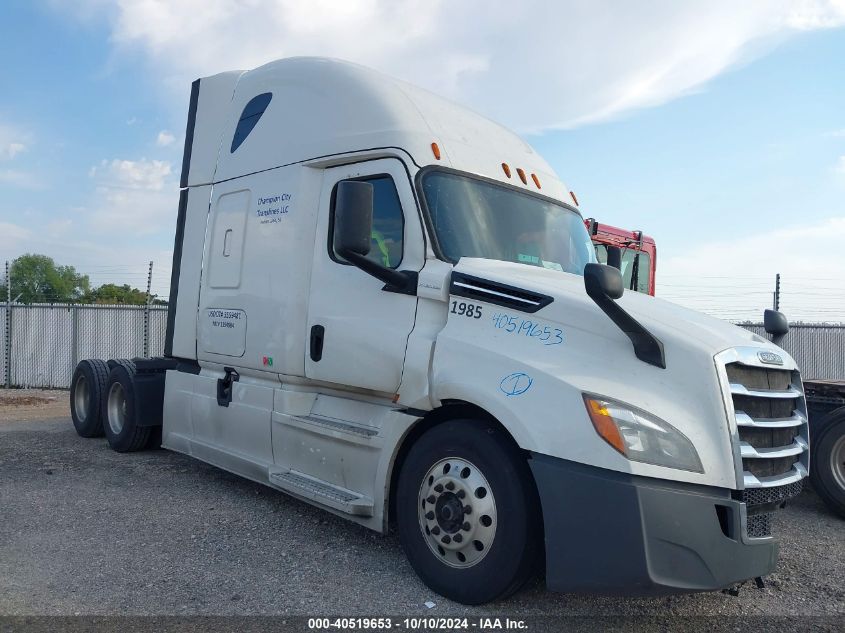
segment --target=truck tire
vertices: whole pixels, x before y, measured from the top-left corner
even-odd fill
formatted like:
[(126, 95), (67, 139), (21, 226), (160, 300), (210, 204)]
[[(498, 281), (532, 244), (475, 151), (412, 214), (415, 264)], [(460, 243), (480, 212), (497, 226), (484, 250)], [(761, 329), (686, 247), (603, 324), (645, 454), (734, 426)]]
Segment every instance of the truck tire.
[(442, 596), (464, 604), (479, 604), (506, 597), (521, 587), (536, 570), (543, 543), (538, 497), (526, 460), (508, 438), (492, 423), (480, 420), (461, 419), (445, 422), (424, 433), (412, 446), (402, 465), (397, 486), (397, 522), (401, 544), (414, 570), (429, 587)]
[(811, 480), (814, 488), (819, 495), (834, 512), (845, 518), (845, 408), (841, 408), (829, 414), (830, 418), (824, 422), (821, 433), (813, 439), (813, 450), (811, 464)]
[(112, 449), (118, 452), (131, 452), (140, 450), (146, 447), (149, 439), (151, 428), (137, 425), (135, 418), (135, 400), (134, 385), (135, 365), (130, 361), (113, 361), (102, 403), (102, 412), (103, 428), (107, 439)]
[(97, 359), (86, 359), (78, 363), (73, 375), (70, 392), (70, 408), (72, 420), (76, 431), (79, 436), (87, 438), (99, 437), (103, 435), (102, 404), (109, 372), (108, 366), (104, 361)]

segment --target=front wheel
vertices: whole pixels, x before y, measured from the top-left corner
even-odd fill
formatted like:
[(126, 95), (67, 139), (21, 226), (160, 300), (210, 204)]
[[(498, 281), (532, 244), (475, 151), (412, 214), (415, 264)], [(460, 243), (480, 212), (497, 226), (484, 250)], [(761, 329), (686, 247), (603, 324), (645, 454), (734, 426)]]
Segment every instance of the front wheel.
[(446, 422), (428, 431), (416, 441), (406, 458), (399, 476), (397, 495), (397, 520), (401, 543), (415, 571), (430, 588), (447, 598), (466, 604), (478, 604), (506, 597), (521, 587), (535, 571), (542, 548), (539, 503), (525, 457), (497, 427), (487, 421), (463, 419)]
[(834, 512), (845, 518), (845, 407), (832, 413), (832, 419), (825, 423), (818, 437), (813, 437), (813, 449), (811, 469), (811, 477), (814, 488), (819, 495)]

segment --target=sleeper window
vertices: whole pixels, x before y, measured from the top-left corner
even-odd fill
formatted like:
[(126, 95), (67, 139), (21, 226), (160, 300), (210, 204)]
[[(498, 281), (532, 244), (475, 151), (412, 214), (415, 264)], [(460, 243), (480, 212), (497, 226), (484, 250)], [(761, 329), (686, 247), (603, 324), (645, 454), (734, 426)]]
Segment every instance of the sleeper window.
[[(403, 250), (404, 219), (401, 205), (396, 187), (392, 178), (387, 175), (380, 175), (356, 180), (370, 183), (373, 187), (373, 227), (371, 235), (371, 246), (368, 258), (390, 268), (397, 268), (402, 260)], [(342, 258), (333, 250), (333, 233), (330, 232), (329, 239), (330, 251), (335, 261), (343, 262)], [(334, 202), (332, 208), (332, 232), (334, 224)]]
[(232, 141), (231, 146), (230, 153), (234, 153), (245, 140), (252, 131), (267, 108), (272, 98), (272, 93), (264, 93), (255, 97), (248, 102), (240, 116)]

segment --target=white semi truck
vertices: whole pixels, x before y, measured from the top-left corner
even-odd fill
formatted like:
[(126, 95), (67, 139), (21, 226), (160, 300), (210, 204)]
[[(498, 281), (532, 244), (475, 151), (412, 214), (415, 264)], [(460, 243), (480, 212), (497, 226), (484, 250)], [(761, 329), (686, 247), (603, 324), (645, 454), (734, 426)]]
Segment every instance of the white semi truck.
[(547, 163), (516, 134), (458, 105), (368, 69), (331, 59), (297, 58), (199, 79), (192, 86), (181, 183), (164, 358), (80, 362), (72, 379), (72, 418), (80, 436), (106, 435), (114, 450), (138, 450), (161, 437), (161, 445), (257, 481), (385, 534), (394, 525), (413, 568), (434, 591), (466, 604), (506, 597), (542, 567), (551, 590), (646, 595), (712, 590), (767, 574), (775, 567), (778, 546), (769, 526), (770, 513), (800, 491), (808, 466), (806, 407), (797, 366), (782, 350), (743, 329), (640, 293), (624, 293), (618, 270), (599, 264), (575, 201)]

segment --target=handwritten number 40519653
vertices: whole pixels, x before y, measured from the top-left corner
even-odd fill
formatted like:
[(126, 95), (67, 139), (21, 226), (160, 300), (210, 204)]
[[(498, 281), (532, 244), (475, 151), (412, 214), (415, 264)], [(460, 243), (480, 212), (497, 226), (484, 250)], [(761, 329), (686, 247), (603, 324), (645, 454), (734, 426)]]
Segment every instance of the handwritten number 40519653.
[(508, 333), (519, 335), (523, 335), (530, 338), (535, 338), (547, 345), (557, 345), (564, 342), (564, 337), (561, 329), (528, 320), (518, 316), (500, 313), (493, 316), (494, 327), (504, 330)]

